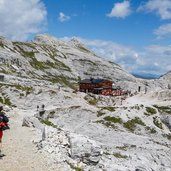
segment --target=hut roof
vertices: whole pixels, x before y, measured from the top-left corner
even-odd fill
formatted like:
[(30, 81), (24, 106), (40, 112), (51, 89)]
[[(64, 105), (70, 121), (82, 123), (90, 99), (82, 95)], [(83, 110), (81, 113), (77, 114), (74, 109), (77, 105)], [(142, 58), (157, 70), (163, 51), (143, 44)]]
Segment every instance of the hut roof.
[(97, 84), (102, 82), (106, 80), (103, 79), (86, 79), (82, 80), (78, 83), (92, 83)]

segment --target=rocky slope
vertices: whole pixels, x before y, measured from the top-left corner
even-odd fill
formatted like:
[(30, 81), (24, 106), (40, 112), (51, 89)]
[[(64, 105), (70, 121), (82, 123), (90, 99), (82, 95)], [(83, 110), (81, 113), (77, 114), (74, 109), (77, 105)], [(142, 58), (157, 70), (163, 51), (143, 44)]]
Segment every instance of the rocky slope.
[[(124, 100), (120, 97), (108, 97), (82, 93), (73, 93), (71, 89), (63, 88), (59, 89), (54, 85), (43, 85), (38, 82), (36, 87), (33, 79), (28, 83), (33, 85), (31, 90), (23, 86), (15, 87), (12, 85), (1, 85), (1, 96), (12, 108), (17, 108), (17, 111), (24, 116), (23, 125), (40, 130), (36, 136), (32, 138), (37, 148), (37, 153), (43, 154), (50, 165), (64, 171), (80, 170), (89, 171), (97, 170), (101, 171), (105, 170), (110, 171), (116, 170), (120, 171), (131, 170), (137, 170), (146, 171), (150, 170), (161, 171), (168, 171), (171, 169), (170, 158), (171, 153), (170, 149), (171, 141), (171, 119), (170, 115), (171, 111), (171, 91), (166, 90), (144, 94), (142, 93), (132, 97), (128, 97)], [(37, 110), (36, 105), (45, 104), (45, 113), (41, 116)]]
[(58, 83), (72, 88), (76, 88), (75, 84), (81, 79), (90, 78), (90, 77), (99, 78), (112, 79), (116, 86), (120, 86), (123, 90), (131, 90), (134, 92), (138, 90), (138, 86), (141, 86), (141, 90), (144, 91), (146, 86), (150, 90), (155, 90), (168, 87), (169, 82), (171, 78), (165, 75), (159, 79), (155, 80), (148, 80), (140, 79), (136, 78), (124, 70), (118, 65), (112, 62), (103, 59), (99, 57), (87, 48), (81, 43), (77, 39), (72, 39), (69, 41), (65, 41), (46, 35), (37, 35), (33, 41), (27, 42), (13, 42), (2, 37), (0, 37), (0, 72), (4, 74), (16, 76), (24, 78), (33, 78), (35, 79), (49, 81), (53, 83)]
[[(170, 77), (170, 72), (158, 80), (150, 80), (150, 81), (138, 79), (129, 74), (116, 64), (101, 59), (75, 39), (67, 42), (45, 35), (38, 35), (34, 41), (30, 42), (12, 42), (3, 38), (0, 39), (0, 70), (5, 76), (5, 81), (0, 82), (0, 102), (6, 108), (10, 108), (10, 112), (16, 111), (19, 116), (24, 118), (22, 123), (19, 121), (15, 123), (11, 122), (11, 128), (18, 128), (13, 130), (13, 135), (18, 134), (17, 130), (22, 129), (23, 137), (26, 129), (20, 125), (37, 129), (36, 135), (31, 134), (33, 142), (37, 150), (35, 157), (40, 153), (41, 162), (43, 155), (48, 163), (45, 167), (49, 166), (49, 170), (73, 171), (73, 170), (80, 171), (123, 171), (127, 170), (134, 171), (171, 171), (171, 152), (170, 148), (171, 142), (171, 92), (168, 88)], [(80, 79), (91, 77), (110, 78), (118, 85), (125, 89), (136, 91), (138, 86), (142, 86), (141, 92), (135, 96), (117, 97), (108, 97), (75, 92), (70, 88)], [(37, 109), (37, 105), (41, 106), (43, 103), (45, 106), (45, 112), (42, 116)], [(7, 151), (8, 154), (13, 153), (12, 156), (15, 156), (15, 151)], [(22, 144), (31, 137), (23, 138)], [(7, 155), (6, 162), (10, 162), (11, 158)], [(7, 139), (10, 140), (12, 134), (7, 134)], [(147, 94), (144, 93), (145, 85), (148, 89)], [(14, 170), (13, 165), (6, 170)], [(36, 161), (34, 167), (39, 168)], [(31, 157), (30, 153), (28, 153), (27, 157)], [(26, 154), (29, 150), (25, 148)], [(26, 165), (25, 168), (29, 168), (30, 166)], [(29, 163), (33, 162), (30, 158)], [(19, 152), (20, 148), (15, 150)], [(19, 164), (16, 169), (20, 168)]]
[(44, 35), (37, 35), (33, 41), (29, 42), (12, 42), (1, 37), (0, 40), (0, 72), (5, 74), (28, 78), (33, 78), (41, 80), (46, 80), (66, 85), (71, 87), (74, 85), (70, 83), (79, 81), (81, 79), (93, 77), (96, 78), (104, 78), (113, 80), (116, 84), (120, 84), (124, 88), (126, 87), (134, 90), (138, 83), (144, 85), (144, 82), (140, 80), (129, 74), (118, 65), (112, 62), (103, 59), (97, 56), (78, 41), (74, 39), (72, 39), (68, 42), (60, 40), (50, 36)]

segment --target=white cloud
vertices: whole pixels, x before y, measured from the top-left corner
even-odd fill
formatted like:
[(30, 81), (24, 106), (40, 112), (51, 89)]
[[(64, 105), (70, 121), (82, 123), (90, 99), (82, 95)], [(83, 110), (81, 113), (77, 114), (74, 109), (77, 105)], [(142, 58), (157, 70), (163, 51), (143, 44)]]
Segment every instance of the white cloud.
[(125, 0), (126, 1), (124, 1), (120, 3), (115, 3), (113, 7), (111, 12), (108, 14), (106, 15), (109, 17), (117, 17), (124, 18), (129, 15), (130, 15), (131, 11), (130, 6), (130, 2)]
[(170, 38), (171, 34), (171, 23), (167, 24), (161, 26), (153, 32), (155, 33), (153, 34), (157, 35), (158, 38), (162, 38), (167, 36), (168, 37), (169, 36)]
[(125, 69), (128, 71), (131, 71), (135, 69), (137, 65), (143, 65), (144, 63), (140, 56), (140, 54), (135, 51), (135, 50), (129, 47), (123, 45), (108, 41), (98, 40), (89, 40), (77, 37), (77, 39), (87, 46), (92, 49), (95, 53), (103, 58), (107, 59), (116, 63), (120, 65)]
[(58, 18), (60, 22), (64, 22), (70, 20), (70, 16), (65, 15), (62, 11), (61, 13), (60, 11), (59, 16)]
[[(76, 38), (88, 47), (98, 55), (105, 59), (112, 61), (120, 65), (126, 70), (129, 72), (138, 73), (148, 73), (152, 74), (159, 75), (163, 74), (171, 70), (171, 45), (167, 46), (152, 45), (147, 47), (142, 51), (138, 51), (130, 47), (109, 41), (97, 40), (90, 40), (77, 37)], [(69, 38), (65, 38), (65, 40), (71, 39)]]
[(146, 53), (144, 57), (145, 59), (147, 64), (154, 64), (154, 65), (156, 68), (157, 69), (156, 72), (163, 73), (163, 74), (168, 71), (171, 70), (171, 45), (166, 46), (156, 45), (152, 45), (148, 47), (147, 46), (145, 53)]
[(138, 11), (154, 12), (158, 13), (157, 14), (158, 16), (159, 14), (160, 18), (164, 20), (165, 19), (171, 19), (171, 0), (149, 0), (148, 2), (143, 5), (141, 5), (138, 9)]
[(0, 35), (15, 40), (26, 40), (31, 33), (37, 33), (42, 31), (42, 27), (44, 30), (45, 26), (46, 22), (46, 17), (47, 13), (44, 5), (42, 1), (40, 0), (0, 0)]

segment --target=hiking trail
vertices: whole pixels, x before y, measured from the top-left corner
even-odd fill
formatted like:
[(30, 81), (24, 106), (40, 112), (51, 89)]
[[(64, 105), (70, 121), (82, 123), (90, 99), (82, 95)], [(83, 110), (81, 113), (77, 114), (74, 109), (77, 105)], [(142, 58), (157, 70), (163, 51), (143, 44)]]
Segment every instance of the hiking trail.
[(56, 170), (57, 168), (54, 169), (52, 165), (49, 165), (46, 156), (39, 152), (35, 146), (32, 142), (33, 137), (37, 136), (36, 135), (36, 131), (34, 128), (22, 127), (22, 122), (23, 116), (17, 112), (13, 111), (12, 113), (8, 112), (7, 113), (8, 116), (10, 116), (9, 122), (10, 128), (10, 130), (8, 130), (4, 131), (4, 135), (2, 141), (2, 152), (5, 156), (1, 158), (0, 159), (0, 170), (3, 171), (39, 171)]

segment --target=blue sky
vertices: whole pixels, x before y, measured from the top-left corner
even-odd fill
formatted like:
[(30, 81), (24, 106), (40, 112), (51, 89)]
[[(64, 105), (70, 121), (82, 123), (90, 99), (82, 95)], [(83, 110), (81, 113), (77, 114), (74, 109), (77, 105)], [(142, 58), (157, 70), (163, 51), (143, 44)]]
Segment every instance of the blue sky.
[(29, 40), (34, 37), (35, 34), (46, 33), (59, 38), (68, 37), (66, 38), (76, 37), (100, 56), (104, 58), (115, 62), (121, 65), (125, 69), (130, 72), (137, 73), (148, 73), (160, 75), (165, 73), (171, 69), (171, 0), (26, 0), (0, 0), (0, 35), (1, 35), (13, 40)]
[[(123, 2), (125, 1), (113, 0), (56, 0), (55, 2), (47, 0), (44, 0), (48, 13), (48, 31), (49, 33), (58, 37), (62, 37), (66, 36), (70, 37), (75, 36), (82, 37), (88, 39), (96, 39), (112, 41), (140, 48), (145, 45), (151, 43), (155, 40), (155, 36), (153, 34), (153, 30), (157, 28), (162, 22), (159, 18), (154, 15), (147, 14), (141, 13), (136, 11), (141, 3), (137, 3), (137, 0), (132, 0), (131, 6), (132, 14), (125, 17), (126, 18), (118, 17), (109, 17), (107, 16), (111, 11), (115, 3), (119, 2)], [(62, 22), (59, 19), (59, 14), (61, 11), (64, 15), (70, 17)]]

